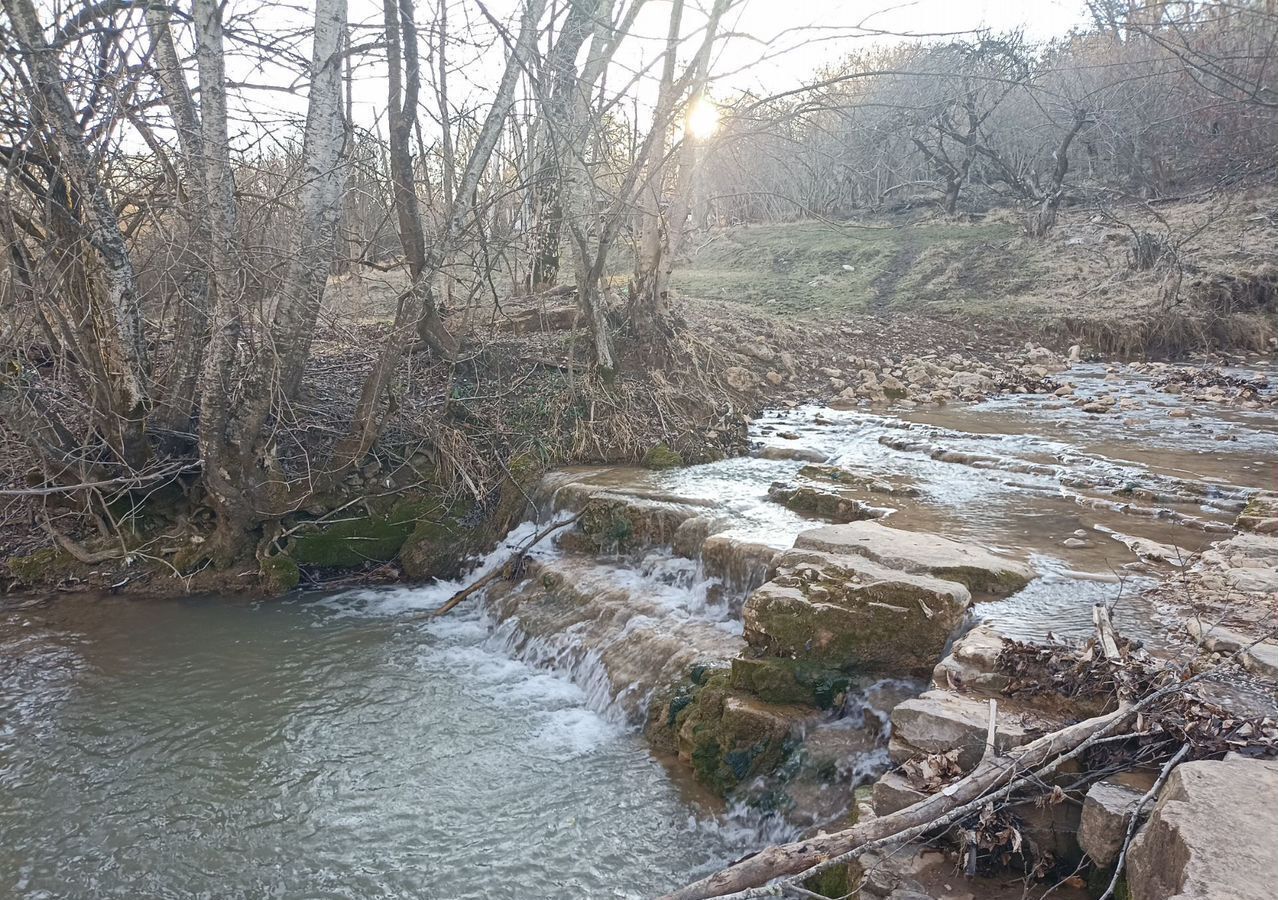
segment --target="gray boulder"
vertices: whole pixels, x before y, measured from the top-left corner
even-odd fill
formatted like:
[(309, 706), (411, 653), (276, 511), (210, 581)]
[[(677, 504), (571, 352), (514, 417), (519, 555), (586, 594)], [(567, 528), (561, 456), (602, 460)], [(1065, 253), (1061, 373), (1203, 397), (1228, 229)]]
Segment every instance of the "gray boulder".
[(1122, 847), (1130, 821), (1144, 792), (1112, 780), (1106, 780), (1097, 783), (1090, 788), (1084, 801), (1079, 834), (1079, 842), (1083, 850), (1098, 866), (1109, 867), (1114, 863)]
[(1278, 761), (1249, 760), (1232, 754), (1223, 760), (1184, 763), (1175, 769), (1159, 797), (1155, 810), (1132, 844), (1128, 854), (1127, 874), (1133, 900), (1273, 900), (1278, 886)]

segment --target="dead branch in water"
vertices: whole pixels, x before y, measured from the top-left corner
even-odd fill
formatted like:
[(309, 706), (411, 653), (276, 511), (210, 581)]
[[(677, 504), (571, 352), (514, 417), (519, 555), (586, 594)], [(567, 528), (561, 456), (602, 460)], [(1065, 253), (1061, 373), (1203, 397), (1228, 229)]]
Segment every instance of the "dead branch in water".
[(1115, 865), (1114, 872), (1106, 889), (1098, 900), (1107, 900), (1114, 895), (1121, 877), (1125, 869), (1127, 854), (1139, 824), (1143, 821), (1146, 805), (1156, 798), (1173, 770), (1191, 751), (1193, 745), (1187, 741), (1164, 765), (1154, 783), (1135, 805), (1124, 837), (1124, 841)]
[[(881, 847), (902, 844), (939, 831), (1027, 789), (1041, 789), (1062, 764), (1102, 746), (1129, 740), (1142, 744), (1183, 745), (1164, 767), (1164, 777), (1185, 758), (1206, 758), (1232, 751), (1271, 755), (1278, 750), (1278, 728), (1271, 718), (1242, 719), (1186, 690), (1212, 674), (1212, 668), (1187, 677), (1140, 652), (1113, 632), (1107, 615), (1098, 615), (1098, 636), (1070, 652), (1061, 644), (1035, 651), (1040, 662), (1043, 653), (1055, 654), (1052, 666), (1037, 666), (1054, 687), (1078, 686), (1077, 678), (1105, 688), (1118, 702), (1117, 709), (1065, 727), (1003, 755), (984, 758), (969, 775), (906, 808), (835, 833), (765, 849), (709, 877), (666, 895), (660, 900), (747, 900), (791, 894), (803, 881)], [(1025, 674), (1030, 647), (1013, 643), (1003, 653), (999, 665)], [(1117, 652), (1113, 659), (1103, 649), (1107, 634)], [(1072, 691), (1086, 697), (1088, 691)]]
[(564, 521), (551, 524), (536, 534), (512, 555), (505, 563), (454, 594), (445, 604), (427, 614), (432, 617), (444, 615), (453, 609), (470, 596), (496, 581), (515, 576), (522, 567), (526, 555), (531, 548), (550, 535), (559, 530), (575, 523), (581, 517), (579, 513)]
[[(1161, 691), (1136, 704), (1061, 729), (1005, 755), (986, 760), (961, 781), (902, 810), (832, 834), (766, 849), (709, 877), (667, 895), (660, 900), (709, 900), (715, 898), (781, 897), (789, 886), (884, 845), (908, 841), (936, 828), (947, 826), (1020, 788), (1039, 781), (1068, 759), (1074, 758), (1097, 741), (1118, 731), (1136, 712), (1154, 701)], [(1180, 689), (1179, 684), (1165, 690)]]

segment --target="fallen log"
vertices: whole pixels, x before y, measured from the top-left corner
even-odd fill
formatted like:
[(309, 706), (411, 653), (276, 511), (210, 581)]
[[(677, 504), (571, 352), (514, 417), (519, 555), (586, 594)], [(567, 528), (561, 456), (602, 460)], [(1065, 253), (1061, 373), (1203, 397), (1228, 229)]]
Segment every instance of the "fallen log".
[(905, 842), (961, 819), (1027, 785), (1041, 785), (1062, 763), (1079, 755), (1096, 742), (1119, 732), (1134, 715), (1168, 694), (1183, 689), (1201, 675), (1154, 691), (1135, 703), (1124, 703), (1116, 710), (1066, 727), (1005, 754), (982, 761), (968, 776), (909, 807), (838, 832), (765, 849), (699, 881), (663, 896), (660, 900), (739, 900), (781, 896), (803, 880), (879, 847)]
[(525, 556), (531, 548), (555, 532), (576, 522), (581, 515), (577, 514), (564, 521), (553, 523), (531, 537), (526, 543), (513, 553), (509, 560), (454, 594), (446, 603), (426, 614), (431, 617), (441, 616), (449, 612), (469, 597), (496, 581), (512, 577), (518, 568), (522, 567)]

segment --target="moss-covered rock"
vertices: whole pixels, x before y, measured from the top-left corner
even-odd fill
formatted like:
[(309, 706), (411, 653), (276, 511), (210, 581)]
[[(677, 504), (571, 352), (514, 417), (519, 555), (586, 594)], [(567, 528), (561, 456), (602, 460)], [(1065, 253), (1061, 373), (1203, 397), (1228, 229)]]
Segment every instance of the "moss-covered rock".
[(424, 579), (451, 575), (459, 568), (466, 557), (477, 548), (479, 536), (475, 530), (462, 525), (458, 519), (450, 518), (442, 521), (420, 520), (400, 548), (399, 561), (406, 576), (416, 579)]
[(970, 603), (970, 594), (962, 585), (927, 576), (902, 573), (856, 557), (837, 557), (813, 551), (789, 551), (781, 558), (776, 577), (753, 593), (744, 607), (745, 638), (760, 655), (803, 660), (809, 666), (849, 672), (871, 672), (896, 675), (926, 675), (932, 670)]
[(70, 555), (59, 549), (50, 547), (39, 550), (27, 555), (11, 557), (5, 563), (12, 575), (25, 585), (51, 584), (62, 580), (69, 572), (74, 563), (74, 559)]
[(1242, 530), (1265, 534), (1278, 533), (1278, 494), (1266, 493), (1258, 493), (1250, 498), (1236, 520), (1236, 527)]
[(406, 540), (416, 526), (415, 519), (401, 520), (396, 517), (370, 514), (329, 525), (305, 530), (297, 535), (290, 549), (290, 554), (297, 564), (322, 568), (354, 568), (369, 562), (385, 562), (395, 558)]
[(798, 512), (819, 516), (839, 524), (882, 517), (888, 510), (872, 506), (854, 497), (836, 490), (828, 490), (806, 485), (792, 485), (776, 482), (770, 486), (768, 493), (770, 499)]
[(456, 566), (478, 543), (479, 529), (463, 523), (473, 511), (467, 502), (446, 503), (434, 494), (415, 494), (389, 501), (369, 502), (365, 514), (328, 525), (320, 524), (306, 528), (295, 537), (288, 552), (297, 565), (320, 568), (356, 568), (370, 562), (384, 562), (400, 559), (406, 573), (413, 578), (433, 577)]
[(767, 704), (752, 696), (726, 690), (716, 704), (708, 701), (691, 707), (693, 714), (682, 724), (679, 735), (681, 757), (686, 752), (698, 779), (724, 796), (738, 784), (775, 769), (793, 747), (795, 724), (809, 716), (808, 710)]
[(687, 520), (703, 514), (705, 509), (670, 501), (610, 494), (600, 492), (590, 497), (582, 507), (575, 532), (581, 537), (581, 549), (598, 553), (625, 553), (641, 547), (671, 544), (679, 528)]
[(828, 709), (838, 706), (853, 681), (846, 673), (828, 667), (799, 660), (772, 657), (752, 658), (738, 657), (732, 661), (730, 683), (733, 688), (751, 693), (769, 703), (787, 705), (802, 704)]
[(723, 797), (739, 784), (776, 769), (794, 747), (795, 724), (814, 714), (811, 708), (768, 704), (756, 697), (731, 687), (729, 675), (721, 670), (711, 670), (701, 675), (702, 683), (696, 683), (696, 673), (687, 683), (672, 690), (652, 705), (646, 734), (657, 751), (677, 753), (681, 761), (689, 765), (698, 781)]
[(662, 443), (651, 448), (644, 456), (642, 462), (643, 466), (650, 469), (659, 470), (678, 468), (685, 464), (681, 454)]
[(284, 554), (262, 558), (259, 562), (259, 581), (263, 591), (269, 594), (279, 594), (295, 589), (300, 582), (300, 570), (296, 562)]

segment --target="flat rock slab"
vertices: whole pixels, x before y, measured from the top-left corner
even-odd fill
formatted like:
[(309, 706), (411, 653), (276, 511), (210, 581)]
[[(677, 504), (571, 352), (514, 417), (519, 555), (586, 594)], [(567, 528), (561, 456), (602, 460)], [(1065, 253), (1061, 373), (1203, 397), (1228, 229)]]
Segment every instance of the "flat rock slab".
[(810, 550), (791, 550), (779, 557), (776, 576), (751, 594), (743, 610), (746, 642), (767, 655), (821, 663), (835, 669), (902, 675), (924, 675), (929, 673), (970, 604), (970, 594), (960, 583), (889, 569), (861, 557), (833, 555)]
[(1232, 754), (1221, 761), (1188, 762), (1176, 767), (1159, 797), (1155, 810), (1132, 844), (1128, 855), (1127, 874), (1133, 900), (1272, 900), (1278, 893), (1278, 761), (1250, 760)]
[[(905, 701), (894, 708), (891, 717), (893, 731), (888, 750), (894, 762), (903, 763), (915, 755), (941, 753), (954, 749), (960, 750), (958, 763), (966, 771), (974, 768), (984, 754), (989, 718), (988, 700), (969, 698), (951, 692), (934, 690)], [(1010, 712), (1000, 703), (995, 742), (998, 753), (1025, 744), (1056, 726), (1045, 721), (1030, 721), (1023, 715)]]
[(1199, 644), (1210, 651), (1225, 654), (1239, 653), (1239, 658), (1244, 667), (1254, 674), (1278, 680), (1278, 644), (1268, 640), (1257, 643), (1257, 638), (1232, 629), (1196, 618), (1190, 618), (1187, 624), (1189, 632)]
[(983, 548), (934, 535), (892, 528), (875, 522), (863, 521), (818, 528), (799, 533), (794, 547), (840, 555), (859, 555), (888, 567), (911, 573), (926, 574), (963, 584), (974, 593), (1003, 596), (1022, 590), (1035, 576), (1034, 571), (1024, 564), (1001, 557)]

